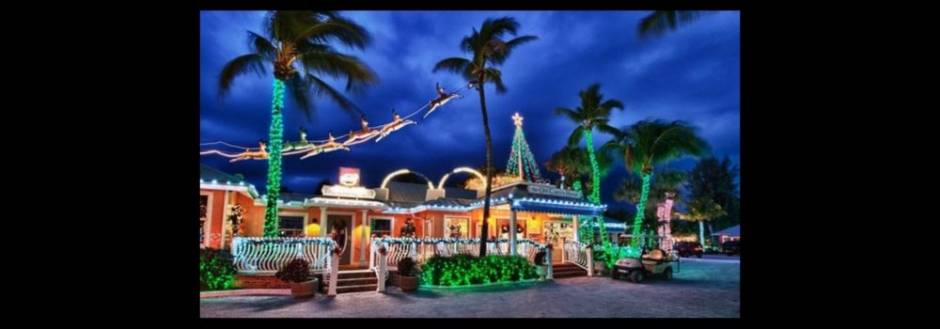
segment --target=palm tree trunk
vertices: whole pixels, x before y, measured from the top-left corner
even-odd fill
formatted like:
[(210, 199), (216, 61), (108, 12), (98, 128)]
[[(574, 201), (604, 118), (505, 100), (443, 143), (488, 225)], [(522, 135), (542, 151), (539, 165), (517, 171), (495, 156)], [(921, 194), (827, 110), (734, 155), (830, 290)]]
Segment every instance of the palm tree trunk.
[(483, 80), (484, 76), (482, 72), (479, 79), (480, 83), (478, 89), (481, 105), (481, 111), (485, 137), (486, 156), (485, 160), (486, 172), (486, 179), (483, 214), (481, 233), (481, 243), (479, 255), (481, 257), (486, 256), (486, 249), (488, 234), (488, 220), (490, 213), (490, 200), (492, 189), (492, 167), (491, 162), (492, 144), (490, 131), (488, 123), (488, 117), (485, 102), (484, 87)]
[(642, 181), (642, 185), (640, 199), (636, 207), (637, 211), (634, 219), (632, 231), (631, 248), (636, 249), (639, 245), (639, 240), (638, 238), (641, 232), (641, 227), (644, 220), (646, 205), (650, 188), (650, 181), (653, 173), (641, 173)]
[(699, 230), (699, 238), (703, 248), (705, 247), (704, 228), (704, 224), (703, 226), (704, 221), (703, 220), (699, 220), (698, 222)]
[[(591, 129), (585, 129), (583, 137), (585, 141), (590, 164), (591, 164), (592, 186), (590, 201), (595, 204), (600, 204), (600, 172), (593, 144), (593, 137)], [(609, 239), (607, 235), (605, 224), (603, 218), (592, 217), (592, 221), (596, 222), (599, 229), (601, 238), (605, 251), (609, 251), (610, 247)], [(591, 235), (593, 239), (593, 226), (591, 229)]]
[(269, 128), (269, 141), (267, 146), (268, 154), (267, 193), (267, 198), (265, 214), (264, 233), (264, 237), (277, 237), (279, 234), (279, 227), (278, 206), (281, 178), (282, 147), (283, 129), (282, 111), (284, 106), (284, 97), (285, 85), (283, 81), (275, 78), (273, 88), (273, 94), (272, 115), (271, 124)]

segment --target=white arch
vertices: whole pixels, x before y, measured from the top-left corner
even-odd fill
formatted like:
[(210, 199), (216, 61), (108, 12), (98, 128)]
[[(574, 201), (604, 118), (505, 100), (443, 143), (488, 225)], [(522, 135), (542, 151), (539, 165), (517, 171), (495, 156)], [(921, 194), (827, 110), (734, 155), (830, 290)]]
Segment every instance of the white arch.
[(461, 173), (461, 172), (474, 174), (476, 176), (484, 183), (484, 189), (487, 183), (484, 175), (472, 168), (468, 167), (458, 167), (451, 172), (443, 176), (438, 185), (438, 189), (443, 189), (444, 184), (451, 174)]
[(407, 174), (414, 174), (425, 179), (428, 185), (428, 189), (434, 189), (433, 182), (424, 175), (420, 173), (411, 171), (407, 168), (403, 168), (393, 172), (389, 174), (384, 178), (380, 188), (385, 189), (389, 181), (393, 178), (400, 175)]

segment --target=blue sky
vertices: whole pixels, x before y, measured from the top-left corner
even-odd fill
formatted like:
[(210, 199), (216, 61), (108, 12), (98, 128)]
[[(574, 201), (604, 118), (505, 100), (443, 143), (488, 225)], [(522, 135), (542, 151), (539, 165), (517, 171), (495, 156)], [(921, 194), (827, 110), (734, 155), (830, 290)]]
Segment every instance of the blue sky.
[[(516, 111), (525, 117), (524, 130), (536, 159), (542, 164), (565, 143), (575, 124), (551, 112), (558, 106), (573, 108), (579, 105), (578, 92), (594, 82), (601, 83), (604, 97), (620, 99), (627, 107), (613, 114), (611, 124), (619, 128), (647, 118), (690, 121), (711, 145), (715, 156), (728, 156), (739, 164), (740, 142), (740, 21), (738, 12), (715, 12), (673, 33), (658, 38), (638, 39), (635, 30), (646, 11), (347, 11), (340, 13), (366, 27), (374, 40), (364, 51), (335, 46), (345, 52), (359, 57), (375, 71), (381, 81), (361, 94), (347, 94), (366, 114), (372, 125), (390, 120), (392, 108), (403, 114), (411, 113), (432, 99), (436, 81), (450, 89), (463, 84), (458, 76), (445, 72), (431, 73), (432, 66), (442, 58), (465, 55), (458, 47), (461, 38), (488, 17), (514, 16), (520, 24), (519, 35), (537, 35), (539, 40), (518, 47), (500, 69), (509, 92), (500, 95), (488, 86), (487, 103), (494, 145), (494, 167), (505, 168), (514, 128), (510, 116)], [(334, 152), (301, 160), (297, 157), (284, 157), (283, 185), (296, 192), (312, 193), (317, 183), (324, 178), (335, 181), (339, 166), (360, 167), (366, 185), (378, 185), (385, 174), (400, 168), (411, 168), (435, 180), (456, 166), (483, 166), (484, 145), (478, 95), (465, 89), (465, 98), (454, 100), (415, 125), (404, 128), (378, 143), (369, 142), (354, 146), (350, 152)], [(237, 79), (231, 93), (221, 101), (217, 94), (217, 77), (225, 62), (249, 51), (246, 40), (248, 30), (261, 33), (264, 12), (242, 11), (210, 11), (200, 14), (200, 142), (224, 141), (240, 145), (256, 145), (258, 140), (267, 139), (273, 76), (244, 75)], [(306, 127), (311, 139), (319, 139), (332, 129), (337, 136), (357, 127), (359, 123), (326, 98), (315, 101), (316, 114), (309, 121), (288, 98), (285, 113), (285, 139), (296, 140), (300, 126)], [(241, 173), (261, 190), (265, 185), (266, 161), (243, 161), (230, 164), (225, 157), (203, 156), (201, 162), (230, 173)], [(627, 174), (619, 163), (602, 185), (603, 200), (617, 207), (611, 193)], [(681, 169), (691, 168), (695, 160), (686, 158), (669, 165)], [(595, 146), (609, 138), (595, 134)], [(344, 84), (327, 79), (339, 90)]]

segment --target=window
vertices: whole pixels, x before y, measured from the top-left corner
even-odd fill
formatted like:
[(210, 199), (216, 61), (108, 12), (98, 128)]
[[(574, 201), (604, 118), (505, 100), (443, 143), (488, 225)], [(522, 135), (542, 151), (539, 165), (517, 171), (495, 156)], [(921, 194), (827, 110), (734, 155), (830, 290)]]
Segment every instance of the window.
[(391, 220), (387, 219), (373, 219), (371, 228), (372, 234), (378, 237), (391, 236)]
[(284, 237), (295, 237), (304, 236), (303, 232), (304, 218), (303, 216), (279, 216), (279, 223), (280, 235)]
[(459, 238), (469, 238), (469, 227), (467, 218), (449, 218), (445, 218), (444, 227), (444, 237)]

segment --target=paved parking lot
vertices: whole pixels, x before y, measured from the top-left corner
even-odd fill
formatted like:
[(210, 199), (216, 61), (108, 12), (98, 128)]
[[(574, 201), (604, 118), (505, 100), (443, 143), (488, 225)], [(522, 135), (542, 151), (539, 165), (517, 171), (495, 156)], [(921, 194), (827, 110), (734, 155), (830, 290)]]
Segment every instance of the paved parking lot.
[(268, 296), (205, 298), (200, 300), (201, 317), (740, 317), (740, 264), (736, 259), (683, 259), (680, 270), (672, 281), (650, 280), (640, 284), (613, 280), (608, 277), (579, 277), (518, 286), (465, 289), (422, 289), (413, 294), (404, 294), (392, 286), (387, 293), (365, 292), (341, 294), (334, 298), (318, 295), (313, 299), (298, 301), (286, 296)]

